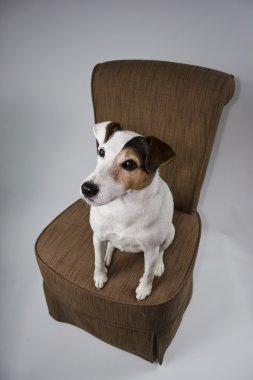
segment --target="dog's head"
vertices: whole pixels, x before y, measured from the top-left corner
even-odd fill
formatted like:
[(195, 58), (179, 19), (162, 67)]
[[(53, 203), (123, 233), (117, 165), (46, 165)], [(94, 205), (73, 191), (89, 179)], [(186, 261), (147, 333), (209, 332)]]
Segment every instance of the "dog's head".
[(127, 193), (132, 190), (139, 190), (145, 188), (151, 183), (158, 168), (174, 160), (176, 155), (168, 144), (152, 136), (145, 137), (131, 131), (125, 130), (116, 122), (103, 122), (95, 125), (93, 129), (97, 142), (97, 165), (95, 169), (85, 180), (81, 187), (82, 194), (86, 202), (92, 205), (97, 206), (106, 204), (119, 197), (123, 197)]

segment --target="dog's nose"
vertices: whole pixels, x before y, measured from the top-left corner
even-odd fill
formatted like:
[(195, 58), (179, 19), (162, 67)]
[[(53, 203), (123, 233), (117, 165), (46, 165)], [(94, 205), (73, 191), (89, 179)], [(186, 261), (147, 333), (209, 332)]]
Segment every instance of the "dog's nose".
[(92, 182), (84, 182), (81, 187), (81, 189), (82, 193), (85, 197), (90, 198), (94, 197), (98, 192), (99, 191), (99, 187), (95, 184)]

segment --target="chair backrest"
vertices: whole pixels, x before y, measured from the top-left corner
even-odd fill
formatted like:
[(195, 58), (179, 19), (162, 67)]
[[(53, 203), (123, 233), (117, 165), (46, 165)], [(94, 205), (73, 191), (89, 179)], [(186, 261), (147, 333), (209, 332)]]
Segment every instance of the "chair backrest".
[(220, 117), (224, 106), (232, 98), (234, 91), (234, 76), (216, 70), (190, 65), (159, 61), (133, 60), (103, 62), (95, 66), (92, 76), (92, 94), (95, 119), (95, 123), (107, 120), (120, 122), (125, 129), (130, 129), (146, 136), (151, 135), (158, 137), (168, 143), (176, 153), (177, 157), (173, 163), (162, 168), (161, 174), (168, 184), (173, 194), (176, 208), (189, 213), (196, 211), (200, 193)]

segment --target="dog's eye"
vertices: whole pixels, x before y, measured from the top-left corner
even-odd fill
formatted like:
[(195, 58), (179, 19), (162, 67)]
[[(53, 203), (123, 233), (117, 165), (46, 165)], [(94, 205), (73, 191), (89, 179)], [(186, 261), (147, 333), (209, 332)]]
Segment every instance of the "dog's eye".
[(126, 161), (122, 164), (122, 166), (125, 170), (132, 171), (136, 169), (137, 167), (137, 165), (135, 161), (130, 159)]
[(101, 157), (104, 157), (105, 156), (105, 152), (104, 148), (100, 148), (98, 151), (98, 155)]

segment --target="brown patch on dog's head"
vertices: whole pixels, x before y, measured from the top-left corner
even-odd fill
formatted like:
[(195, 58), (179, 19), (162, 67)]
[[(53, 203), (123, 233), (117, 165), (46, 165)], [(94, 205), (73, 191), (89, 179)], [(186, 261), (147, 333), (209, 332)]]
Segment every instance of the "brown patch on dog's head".
[(143, 189), (151, 183), (158, 167), (173, 161), (175, 158), (175, 154), (169, 145), (154, 137), (150, 136), (151, 137), (136, 136), (127, 142), (120, 153), (119, 153), (115, 159), (111, 170), (111, 174), (116, 181), (124, 185), (125, 188), (135, 190)]
[[(146, 187), (151, 183), (155, 173), (149, 175), (144, 169), (143, 171), (142, 161), (138, 154), (132, 148), (128, 147), (121, 150), (121, 151), (116, 157), (111, 168), (110, 173), (116, 182), (120, 183), (124, 186), (126, 190), (139, 190)], [(135, 167), (131, 170), (126, 170), (127, 163), (131, 163), (130, 167)]]
[(123, 129), (119, 123), (117, 122), (102, 122), (94, 125), (93, 128), (94, 134), (96, 138), (96, 143), (97, 149), (99, 145), (105, 143), (112, 137), (115, 132), (123, 130)]
[(115, 132), (123, 130), (123, 129), (119, 123), (117, 122), (110, 122), (106, 127), (104, 142), (105, 143), (110, 139)]

